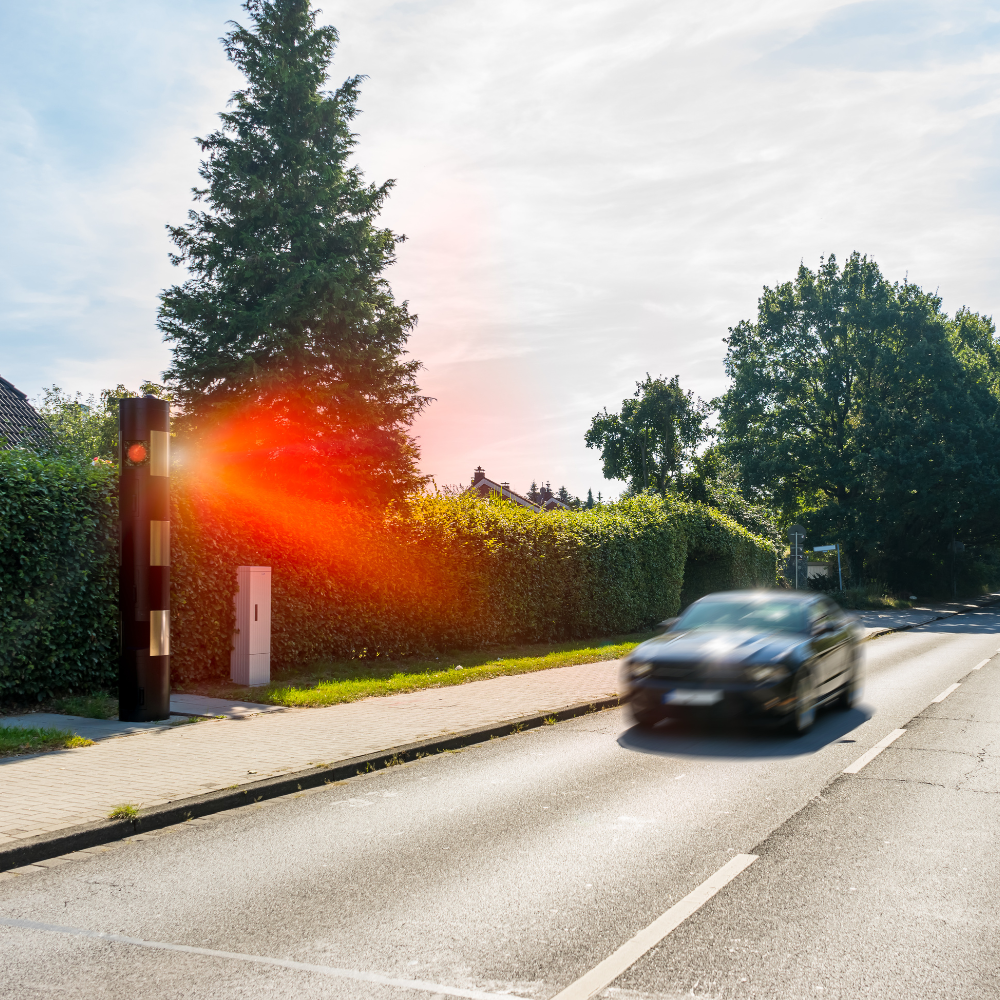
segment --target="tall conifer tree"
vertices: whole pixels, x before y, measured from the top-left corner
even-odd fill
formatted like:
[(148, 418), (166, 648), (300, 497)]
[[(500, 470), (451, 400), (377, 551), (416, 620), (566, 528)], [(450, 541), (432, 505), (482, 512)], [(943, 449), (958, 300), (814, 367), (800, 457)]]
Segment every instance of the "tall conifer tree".
[(349, 499), (382, 500), (419, 484), (416, 447), (406, 431), (426, 402), (416, 386), (417, 361), (404, 359), (406, 340), (416, 321), (405, 302), (397, 304), (383, 275), (402, 239), (375, 221), (394, 183), (368, 184), (351, 160), (357, 140), (349, 125), (356, 115), (361, 76), (349, 78), (335, 93), (322, 90), (339, 35), (333, 27), (318, 27), (309, 0), (246, 0), (252, 29), (234, 23), (222, 40), (228, 57), (246, 77), (246, 87), (234, 93), (219, 130), (198, 142), (207, 155), (199, 171), (206, 185), (193, 191), (206, 210), (190, 212), (188, 224), (168, 229), (177, 248), (171, 262), (188, 267), (189, 279), (162, 292), (159, 325), (174, 354), (166, 376), (182, 407), (187, 431), (206, 448), (213, 442), (249, 471), (263, 469), (276, 478)]

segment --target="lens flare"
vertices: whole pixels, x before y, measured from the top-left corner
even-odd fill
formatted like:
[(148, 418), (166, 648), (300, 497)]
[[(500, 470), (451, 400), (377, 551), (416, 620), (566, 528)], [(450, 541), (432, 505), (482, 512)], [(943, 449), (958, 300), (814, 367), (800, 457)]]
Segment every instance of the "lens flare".
[[(386, 433), (378, 428), (346, 428), (336, 435), (290, 418), (288, 412), (264, 412), (259, 408), (230, 415), (184, 441), (185, 467), (176, 484), (184, 543), (203, 554), (226, 551), (235, 583), (235, 565), (272, 565), (276, 619), (292, 635), (297, 615), (329, 616), (342, 645), (406, 652), (422, 635), (460, 633), (462, 620), (470, 620), (471, 605), (485, 598), (468, 581), (479, 574), (463, 570), (464, 561), (482, 561), (483, 551), (453, 538), (454, 526), (426, 500), (402, 498), (385, 469), (383, 455), (391, 452)], [(296, 657), (328, 652), (298, 649)]]

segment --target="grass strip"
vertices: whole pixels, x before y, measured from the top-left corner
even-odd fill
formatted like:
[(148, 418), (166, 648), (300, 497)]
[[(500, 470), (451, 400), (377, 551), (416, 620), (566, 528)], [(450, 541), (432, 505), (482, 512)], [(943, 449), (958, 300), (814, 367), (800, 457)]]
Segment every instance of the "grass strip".
[(56, 713), (103, 720), (117, 719), (119, 710), (118, 697), (104, 691), (95, 694), (85, 695), (74, 695), (63, 697), (52, 702), (50, 710)]
[(219, 697), (235, 697), (241, 700), (292, 707), (318, 707), (357, 701), (365, 698), (385, 696), (573, 665), (619, 659), (654, 633), (611, 637), (598, 644), (581, 642), (542, 646), (520, 647), (498, 656), (496, 652), (461, 651), (433, 660), (415, 660), (391, 663), (380, 660), (320, 661), (305, 671), (275, 679), (270, 685), (250, 689), (228, 684), (186, 686), (188, 692)]
[(94, 741), (78, 736), (71, 731), (45, 727), (36, 727), (0, 726), (0, 756), (13, 756), (41, 751), (80, 747), (93, 745)]

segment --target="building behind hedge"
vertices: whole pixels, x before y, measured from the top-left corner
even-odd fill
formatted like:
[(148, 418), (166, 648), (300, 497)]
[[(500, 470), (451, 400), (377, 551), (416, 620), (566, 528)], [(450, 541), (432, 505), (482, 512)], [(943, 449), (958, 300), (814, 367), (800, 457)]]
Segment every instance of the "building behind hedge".
[(17, 389), (11, 382), (0, 376), (0, 449), (9, 449), (21, 446), (34, 447), (45, 447), (54, 443), (53, 435), (42, 418), (28, 402), (26, 394)]

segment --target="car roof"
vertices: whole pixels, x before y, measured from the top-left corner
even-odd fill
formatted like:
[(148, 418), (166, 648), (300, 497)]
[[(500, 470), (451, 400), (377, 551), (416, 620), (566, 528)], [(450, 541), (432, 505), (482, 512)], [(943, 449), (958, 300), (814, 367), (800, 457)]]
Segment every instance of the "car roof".
[(821, 599), (822, 595), (815, 592), (787, 590), (776, 588), (771, 589), (738, 590), (712, 593), (704, 596), (693, 603), (740, 600), (764, 600), (778, 598), (784, 601), (805, 603), (812, 603)]

